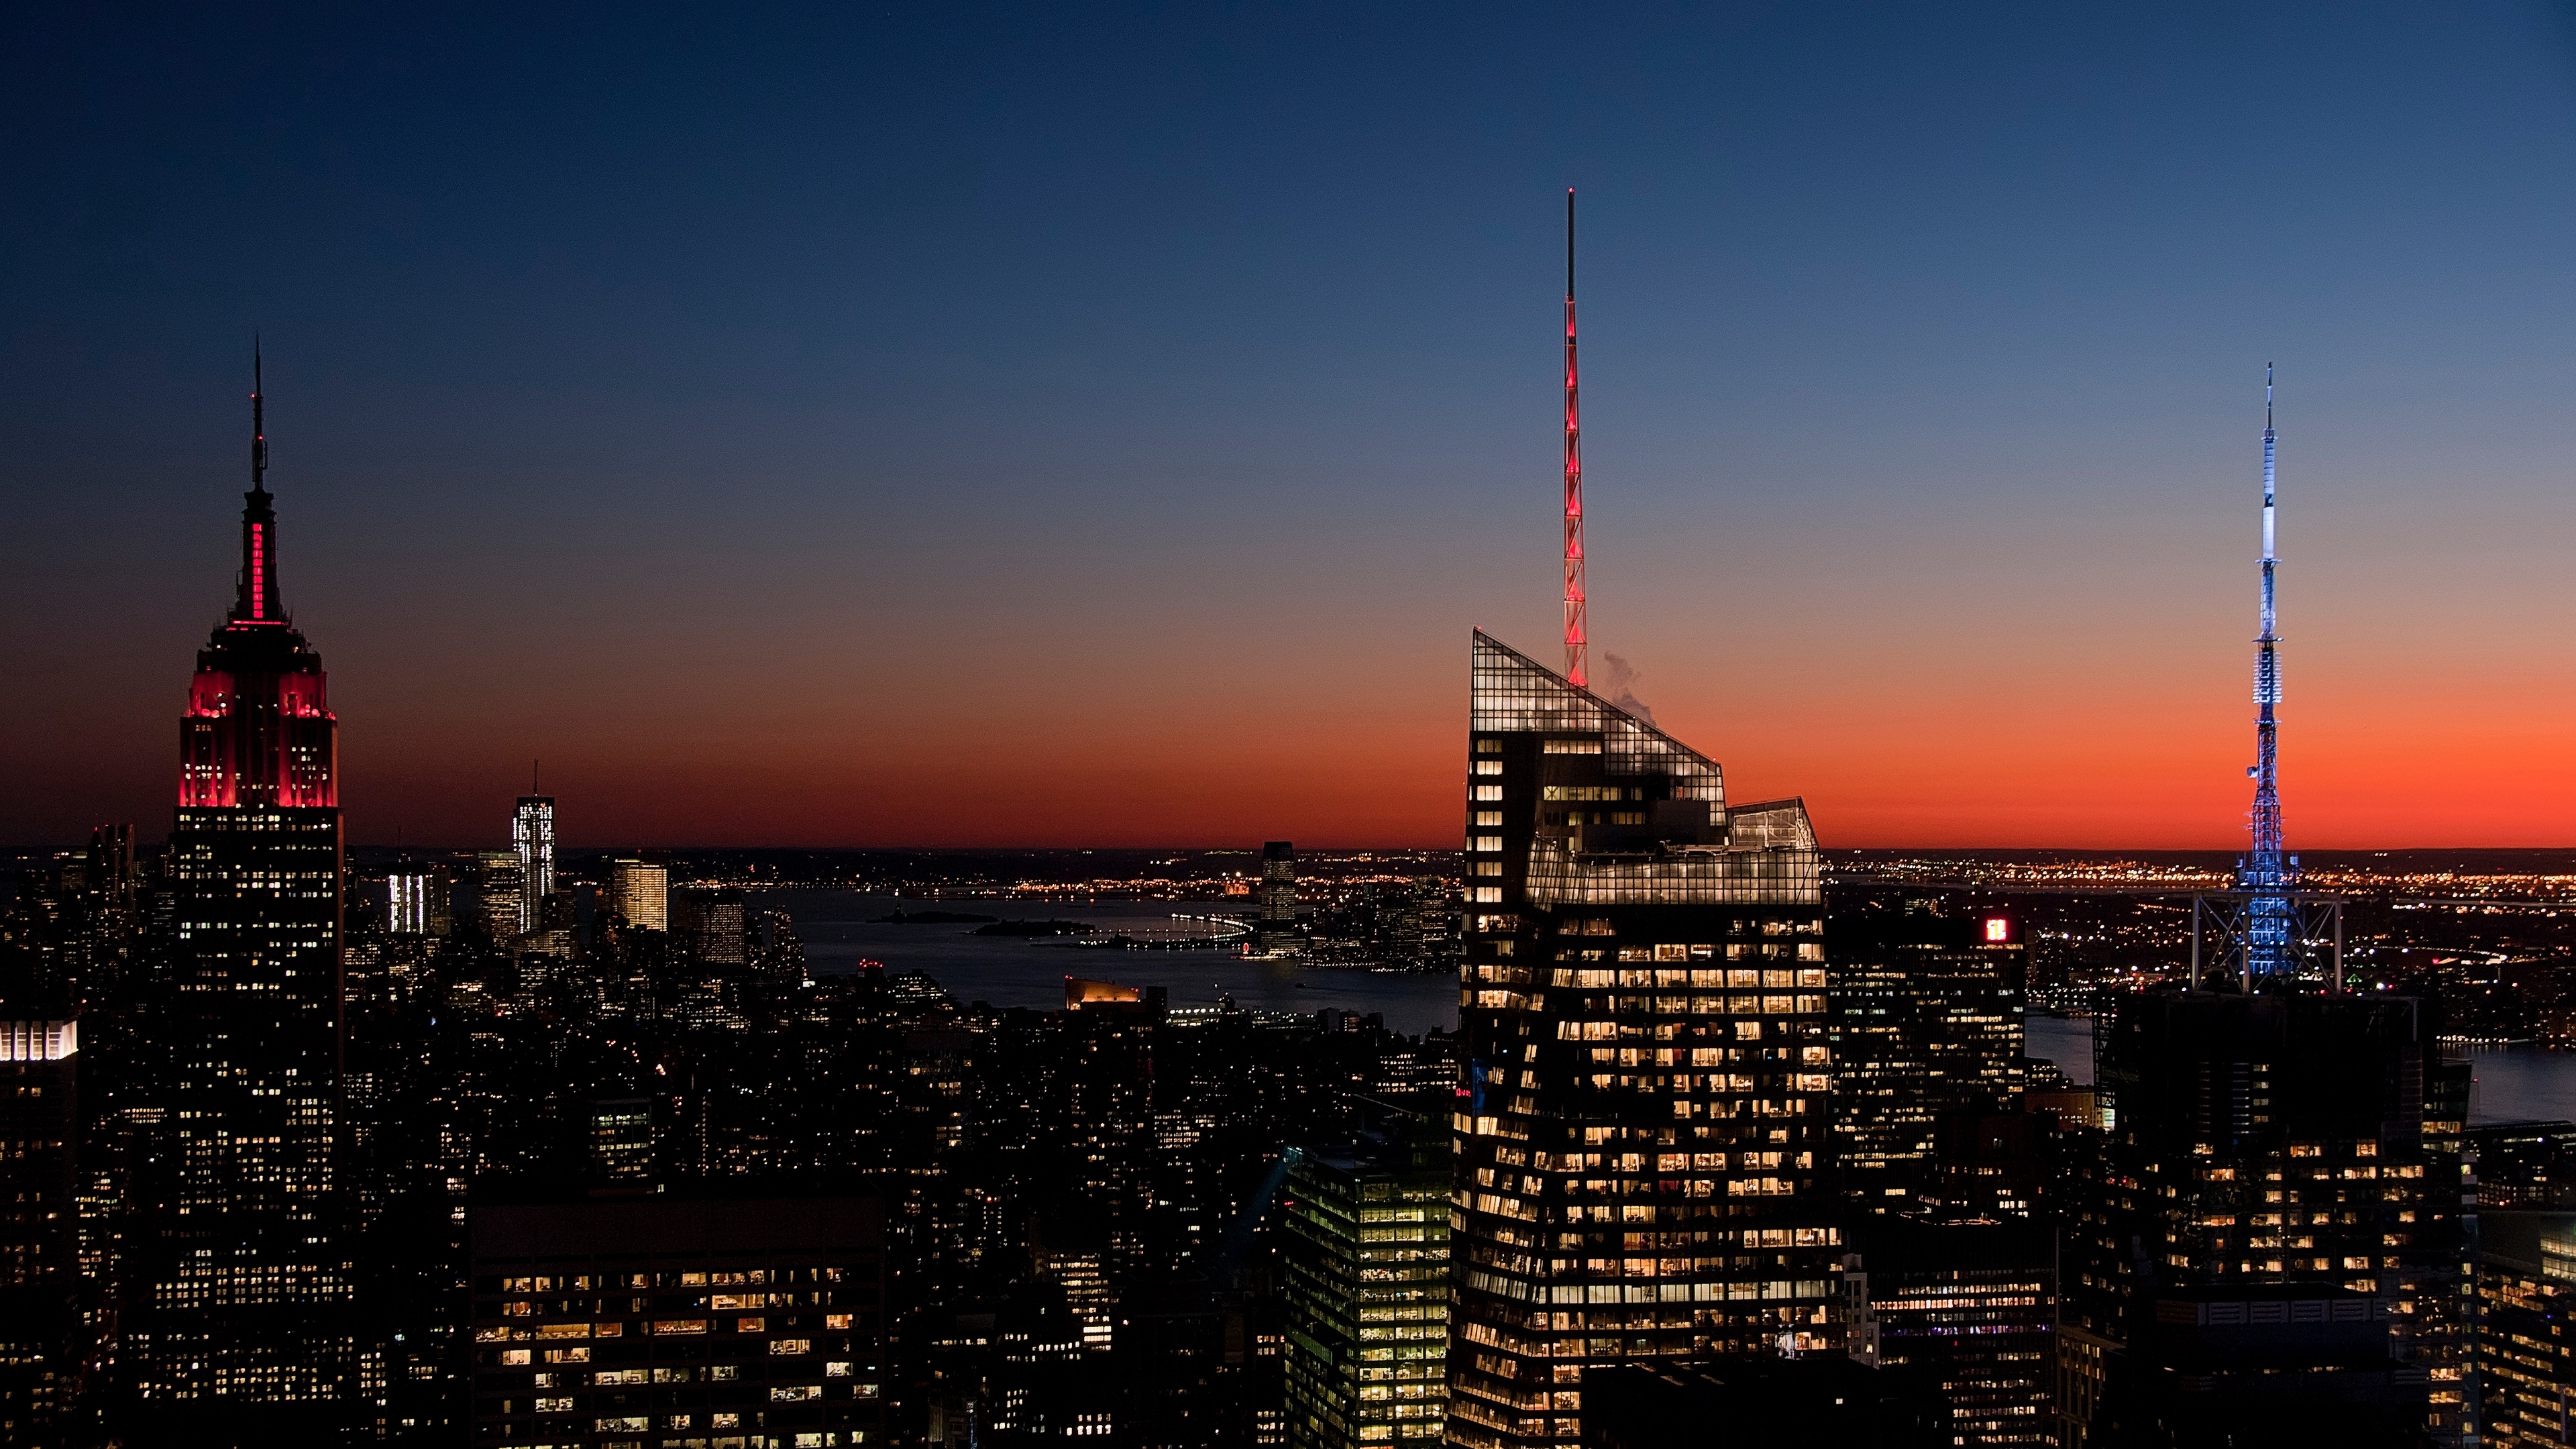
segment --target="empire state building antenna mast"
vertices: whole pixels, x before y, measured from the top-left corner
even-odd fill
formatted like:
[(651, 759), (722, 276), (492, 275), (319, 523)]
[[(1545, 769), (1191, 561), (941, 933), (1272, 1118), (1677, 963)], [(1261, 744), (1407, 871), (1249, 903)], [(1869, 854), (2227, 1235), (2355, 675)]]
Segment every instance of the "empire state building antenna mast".
[(1578, 688), (1587, 687), (1587, 626), (1574, 277), (1575, 193), (1570, 187), (1567, 194), (1567, 288), (1565, 301), (1563, 606), (1566, 679)]
[(2247, 771), (2257, 784), (2250, 818), (2251, 850), (2239, 863), (2237, 886), (2246, 896), (2246, 972), (2249, 979), (2292, 970), (2297, 911), (2293, 897), (2298, 871), (2296, 857), (2284, 857), (2283, 826), (2278, 790), (2276, 709), (2282, 697), (2277, 651), (2275, 576), (2277, 563), (2275, 437), (2272, 414), (2272, 368), (2267, 364), (2263, 473), (2260, 629), (2254, 695), (2258, 708), (2256, 762)]

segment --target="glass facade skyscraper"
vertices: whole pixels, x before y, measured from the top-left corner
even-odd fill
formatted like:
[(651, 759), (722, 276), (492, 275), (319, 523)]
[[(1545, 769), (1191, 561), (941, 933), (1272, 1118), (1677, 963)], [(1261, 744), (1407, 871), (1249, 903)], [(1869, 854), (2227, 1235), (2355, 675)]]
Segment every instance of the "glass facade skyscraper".
[(1830, 1053), (1818, 850), (1802, 804), (1794, 799), (1729, 807), (1717, 763), (1478, 631), (1474, 638), (1467, 771), (1467, 958), (1462, 968), (1461, 1024), (1467, 1066), (1455, 1117), (1449, 1437), (1473, 1449), (1579, 1440), (1585, 1375), (1618, 1363), (1842, 1346), (1836, 1315), (1841, 1248), (1828, 1191)]
[(521, 888), (518, 933), (529, 934), (545, 928), (544, 908), (555, 887), (555, 844), (554, 799), (535, 795), (518, 798), (512, 821), (513, 848), (519, 860)]
[(1354, 1143), (1307, 1149), (1293, 1156), (1286, 1181), (1284, 1293), (1287, 1303), (1287, 1442), (1298, 1449), (1353, 1449), (1362, 1445), (1435, 1442), (1443, 1434), (1450, 1265), (1450, 1140), (1444, 1122), (1391, 1110), (1373, 1133)]

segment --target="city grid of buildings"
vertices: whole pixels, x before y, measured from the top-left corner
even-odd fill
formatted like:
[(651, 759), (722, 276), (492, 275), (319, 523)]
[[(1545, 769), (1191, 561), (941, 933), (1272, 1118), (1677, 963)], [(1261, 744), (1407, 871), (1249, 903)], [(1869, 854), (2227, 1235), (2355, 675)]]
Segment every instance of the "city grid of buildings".
[[(1187, 852), (1084, 875), (1067, 861), (843, 860), (783, 869), (559, 851), (556, 797), (518, 797), (504, 847), (350, 866), (321, 657), (285, 611), (258, 393), (234, 604), (196, 659), (171, 828), (157, 853), (119, 824), (22, 874), (1, 918), (0, 1444), (382, 1443), (776, 1449), (877, 1445), (1609, 1445), (1666, 1441), (1694, 1424), (1904, 1444), (2114, 1446), (2308, 1434), (2358, 1444), (2567, 1443), (2576, 1351), (2561, 1344), (2576, 1273), (2576, 1123), (2470, 1125), (2470, 1076), (2446, 1042), (2576, 1035), (2576, 995), (2558, 987), (2570, 863), (2291, 865), (2277, 831), (2272, 433), (2267, 415), (2256, 849), (2234, 874), (2199, 861), (1828, 858), (1799, 800), (1730, 802), (1716, 761), (1588, 687), (1568, 196), (1565, 673), (1472, 635), (1460, 852)], [(816, 971), (776, 887), (865, 885), (931, 880), (887, 921), (1290, 966), (1455, 973), (1459, 1028), (1412, 1035), (1366, 1013), (1173, 1006), (1163, 991), (1068, 974), (1061, 1011), (962, 1002), (923, 972)], [(1119, 893), (1213, 898), (1195, 927), (1109, 939), (1078, 922), (974, 913), (980, 902), (1067, 902)], [(2353, 895), (2342, 990), (2318, 984), (2293, 890), (2330, 882)], [(2033, 1003), (2095, 1018), (2096, 1081), (2024, 1055)], [(2188, 922), (2233, 884), (2245, 973), (2187, 979)]]

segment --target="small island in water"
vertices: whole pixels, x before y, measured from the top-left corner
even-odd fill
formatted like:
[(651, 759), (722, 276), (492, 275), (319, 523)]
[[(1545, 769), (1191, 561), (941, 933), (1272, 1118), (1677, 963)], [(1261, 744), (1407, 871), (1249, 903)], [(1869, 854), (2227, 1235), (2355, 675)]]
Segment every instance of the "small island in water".
[(873, 919), (872, 924), (978, 924), (995, 923), (1000, 919), (989, 915), (933, 910), (907, 912), (899, 908), (890, 914)]
[(1095, 928), (1088, 923), (1060, 920), (1011, 920), (995, 922), (978, 927), (972, 934), (980, 936), (1012, 936), (1029, 937), (1052, 936), (1077, 936), (1091, 933)]

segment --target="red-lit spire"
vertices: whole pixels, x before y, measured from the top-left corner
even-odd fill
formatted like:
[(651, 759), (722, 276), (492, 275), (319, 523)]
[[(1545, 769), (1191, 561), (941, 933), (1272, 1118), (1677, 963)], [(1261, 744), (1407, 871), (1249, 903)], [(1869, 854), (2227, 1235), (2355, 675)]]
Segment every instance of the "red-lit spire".
[(1583, 525), (1582, 477), (1577, 374), (1574, 251), (1575, 197), (1569, 188), (1567, 207), (1567, 291), (1565, 301), (1565, 350), (1563, 599), (1566, 678), (1577, 687), (1586, 687), (1587, 630)]
[(230, 617), (236, 623), (285, 623), (277, 589), (275, 516), (272, 498), (263, 485), (268, 459), (264, 430), (264, 404), (261, 357), (255, 340), (254, 363), (254, 436), (251, 455), (252, 487), (246, 494), (242, 528), (243, 561), (236, 604)]

